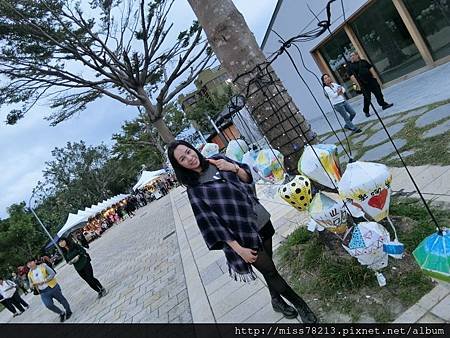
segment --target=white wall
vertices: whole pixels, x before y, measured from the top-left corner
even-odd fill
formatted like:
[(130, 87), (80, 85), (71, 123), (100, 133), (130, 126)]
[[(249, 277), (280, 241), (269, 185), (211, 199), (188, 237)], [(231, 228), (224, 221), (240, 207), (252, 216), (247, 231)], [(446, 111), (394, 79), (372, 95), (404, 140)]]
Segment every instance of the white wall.
[[(317, 21), (308, 9), (308, 5), (321, 21), (326, 18), (325, 7), (328, 1), (324, 0), (280, 0), (281, 4), (272, 26), (272, 30), (274, 30), (286, 40), (300, 33), (308, 31), (317, 27)], [(300, 110), (313, 127), (316, 132), (321, 133), (329, 131), (329, 127), (324, 124), (323, 116), (313, 98), (306, 87), (296, 73), (286, 54), (282, 54), (272, 65)], [(323, 93), (322, 87), (317, 81), (312, 74), (308, 73), (302, 65), (300, 57), (296, 48), (292, 46), (289, 51), (302, 75), (325, 112), (330, 112), (331, 108)], [(302, 53), (306, 66), (320, 78), (321, 73), (309, 51), (316, 46), (330, 34), (327, 32), (310, 42), (301, 42), (297, 44)], [(331, 17), (332, 21), (331, 32), (343, 22), (343, 13), (340, 0), (336, 0), (331, 6)], [(279, 39), (272, 31), (268, 36), (263, 48), (265, 55), (269, 56), (281, 46)], [(346, 19), (368, 0), (343, 0)]]

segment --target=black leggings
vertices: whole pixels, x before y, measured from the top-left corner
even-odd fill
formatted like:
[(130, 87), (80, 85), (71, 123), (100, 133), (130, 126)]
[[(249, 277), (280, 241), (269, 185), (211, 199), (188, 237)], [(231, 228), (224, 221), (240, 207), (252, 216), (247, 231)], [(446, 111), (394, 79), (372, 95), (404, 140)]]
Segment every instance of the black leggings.
[(18, 292), (19, 291), (15, 291), (15, 292), (11, 298), (5, 299), (1, 302), (9, 311), (13, 313), (17, 313), (16, 308), (21, 312), (24, 312), (25, 310), (23, 306), (27, 307), (29, 306), (21, 297)]
[(100, 292), (103, 288), (103, 287), (99, 281), (94, 277), (93, 273), (93, 269), (91, 264), (89, 260), (82, 270), (77, 271), (81, 278), (85, 280), (91, 288), (98, 292)]
[(263, 250), (259, 251), (258, 252), (257, 258), (253, 265), (259, 272), (261, 272), (268, 286), (272, 298), (279, 298), (280, 295), (284, 297), (296, 307), (303, 307), (305, 304), (304, 300), (290, 287), (277, 270), (272, 259), (272, 239), (270, 238), (263, 241)]

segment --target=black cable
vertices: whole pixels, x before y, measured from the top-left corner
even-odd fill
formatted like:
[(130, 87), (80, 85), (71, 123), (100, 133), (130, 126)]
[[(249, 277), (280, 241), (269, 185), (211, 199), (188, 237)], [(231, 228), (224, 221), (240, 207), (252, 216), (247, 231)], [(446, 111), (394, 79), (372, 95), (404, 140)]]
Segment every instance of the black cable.
[[(295, 128), (296, 132), (299, 129), (303, 134), (304, 135), (299, 135), (302, 140), (302, 136), (303, 136), (304, 142), (305, 143), (309, 146), (310, 146), (315, 156), (318, 160), (323, 169), (336, 191), (338, 191), (337, 185), (334, 182), (330, 175), (327, 171), (314, 148), (310, 143), (310, 142), (307, 137), (304, 133), (300, 125), (299, 128)], [(345, 200), (343, 200), (343, 204), (347, 211), (350, 221), (353, 221), (352, 215)], [(275, 107), (274, 108), (274, 103), (268, 98), (267, 93), (262, 92), (267, 99), (270, 105), (274, 112), (279, 110)], [(279, 91), (279, 87), (275, 85), (274, 87)], [(289, 122), (292, 123), (292, 119), (288, 119)], [(272, 77), (273, 84), (275, 82)], [(286, 51), (286, 52), (289, 56), (289, 52)], [(285, 100), (286, 99), (282, 96), (283, 100)], [(290, 111), (293, 116), (293, 112), (289, 110)], [(271, 78), (271, 74), (267, 74), (270, 76)]]
[(435, 218), (434, 215), (425, 199), (416, 182), (409, 170), (409, 169), (400, 153), (391, 136), (383, 121), (378, 112), (375, 108), (372, 102), (370, 104), (377, 117), (381, 124), (388, 137), (396, 152), (405, 169), (413, 184), (423, 203), (424, 204), (427, 211), (431, 217), (439, 232), (440, 233), (442, 233), (442, 229)]
[[(265, 63), (265, 69), (270, 78), (270, 71), (267, 71), (268, 68), (281, 54), (286, 53), (300, 78), (307, 87), (322, 112), (320, 105), (304, 79), (301, 75), (293, 59), (288, 50), (294, 42), (298, 42), (309, 41), (321, 35), (328, 30), (332, 36), (333, 33), (330, 31), (331, 5), (335, 0), (332, 0), (327, 3), (327, 20), (318, 21), (318, 28), (314, 29), (310, 31), (293, 37), (283, 42), (282, 45), (277, 52), (273, 53), (270, 57), (271, 60)], [(440, 232), (442, 231), (433, 214), (403, 159), (383, 121), (372, 103), (370, 104), (387, 135), (415, 187), (415, 188), (433, 221)], [(257, 69), (261, 71), (260, 65), (257, 65), (252, 69), (238, 76), (233, 82), (237, 82), (240, 78), (251, 74)], [(272, 108), (275, 116), (280, 120), (273, 103), (264, 91), (261, 91)], [(308, 139), (301, 127), (300, 128), (302, 135), (298, 135), (304, 144), (310, 144)], [(251, 85), (255, 82), (253, 77), (248, 83), (246, 87), (247, 91), (247, 96), (248, 98)], [(345, 21), (345, 9), (342, 0), (341, 0), (341, 5), (344, 19)], [(337, 188), (327, 171), (323, 168), (335, 188)], [(322, 163), (319, 158), (313, 147), (311, 147), (315, 155), (323, 167)], [(285, 99), (276, 85), (275, 86), (284, 101)], [(287, 108), (295, 118), (288, 105), (291, 102), (287, 102)], [(292, 124), (291, 118), (287, 118), (288, 122)], [(297, 129), (293, 125), (293, 129), (298, 133)], [(260, 89), (262, 90), (261, 83), (258, 83)], [(349, 212), (348, 207), (347, 207), (344, 200), (344, 204)], [(286, 132), (283, 126), (282, 124), (283, 131)], [(275, 80), (271, 83), (275, 84)], [(359, 78), (355, 75), (357, 79)]]
[[(320, 105), (317, 99), (309, 86), (303, 78), (298, 71), (297, 72), (313, 98), (321, 113), (324, 118), (335, 136), (338, 142), (342, 147), (345, 153), (352, 163), (353, 159), (350, 143), (346, 134), (345, 129), (342, 125), (338, 117), (334, 107), (329, 99), (328, 100), (332, 109), (341, 128), (344, 133), (345, 138), (347, 142), (348, 149), (348, 153), (347, 150), (340, 139), (323, 109)], [(312, 71), (305, 65), (302, 54), (296, 43), (291, 44), (296, 48), (300, 55), (301, 60), (304, 68), (316, 78), (321, 85), (321, 82), (315, 73)], [(281, 40), (282, 43), (284, 39), (276, 32), (272, 30)], [(292, 64), (292, 59), (291, 62)]]
[[(400, 153), (391, 136), (382, 119), (375, 108), (371, 101), (370, 105), (381, 124), (396, 152), (414, 186), (422, 201), (426, 209), (432, 220), (438, 229), (439, 233), (442, 233), (442, 229), (439, 225), (435, 217), (418, 186), (415, 180), (409, 170), (409, 169)], [(361, 82), (358, 74), (354, 73), (355, 78), (357, 79), (358, 83), (362, 83)], [(341, 0), (342, 9), (344, 18), (345, 18), (345, 9)]]

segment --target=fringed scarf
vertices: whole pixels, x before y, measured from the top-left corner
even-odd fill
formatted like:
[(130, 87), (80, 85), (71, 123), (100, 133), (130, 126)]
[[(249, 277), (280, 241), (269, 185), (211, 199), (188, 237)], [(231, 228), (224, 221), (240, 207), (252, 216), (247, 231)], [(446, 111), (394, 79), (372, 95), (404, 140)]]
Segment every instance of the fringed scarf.
[[(189, 199), (198, 225), (206, 244), (210, 250), (223, 250), (225, 254), (230, 276), (237, 281), (249, 282), (256, 279), (252, 266), (244, 261), (226, 242), (235, 240), (243, 247), (257, 250), (263, 245), (257, 229), (255, 213), (253, 207), (256, 196), (254, 190), (253, 182), (247, 183), (242, 182), (234, 172), (218, 171), (218, 175), (209, 181), (200, 183), (187, 189)], [(250, 168), (245, 164), (239, 163), (218, 154), (214, 159), (225, 159), (230, 162), (237, 164), (251, 176)]]

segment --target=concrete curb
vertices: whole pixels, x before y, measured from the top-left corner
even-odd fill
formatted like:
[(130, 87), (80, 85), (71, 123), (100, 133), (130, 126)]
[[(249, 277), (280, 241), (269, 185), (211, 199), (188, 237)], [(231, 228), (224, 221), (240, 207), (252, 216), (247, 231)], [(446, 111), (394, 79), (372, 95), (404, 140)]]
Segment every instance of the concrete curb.
[(193, 323), (215, 323), (216, 321), (210, 304), (207, 297), (206, 292), (202, 283), (198, 269), (193, 256), (192, 250), (189, 244), (178, 210), (175, 206), (173, 195), (183, 189), (180, 187), (171, 191), (170, 196), (173, 214), (175, 222), (176, 231), (185, 278)]

